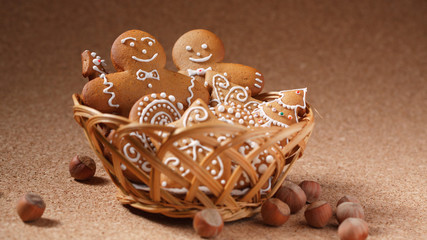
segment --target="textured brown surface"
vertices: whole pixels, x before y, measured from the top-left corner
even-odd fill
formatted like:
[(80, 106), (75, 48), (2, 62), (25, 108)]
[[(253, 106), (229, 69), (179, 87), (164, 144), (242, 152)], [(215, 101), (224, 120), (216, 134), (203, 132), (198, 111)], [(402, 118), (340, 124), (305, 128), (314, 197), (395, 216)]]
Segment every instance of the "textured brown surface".
[[(0, 26), (0, 100), (0, 141), (0, 239), (197, 239), (189, 220), (176, 220), (137, 211), (121, 206), (115, 198), (115, 188), (98, 162), (97, 178), (87, 184), (76, 182), (68, 175), (68, 163), (76, 153), (94, 156), (81, 130), (73, 120), (71, 94), (81, 90), (86, 80), (81, 77), (80, 53), (85, 49), (91, 49), (108, 59), (110, 45), (120, 33), (133, 28), (144, 30), (156, 36), (164, 46), (168, 56), (168, 67), (172, 69), (171, 50), (174, 42), (182, 33), (195, 28), (207, 28), (218, 34), (223, 40), (226, 48), (226, 61), (240, 63), (256, 67), (265, 74), (266, 90), (287, 89), (307, 86), (309, 100), (319, 113), (315, 130), (304, 157), (295, 166), (289, 178), (297, 182), (307, 179), (319, 181), (323, 188), (321, 199), (330, 202), (332, 206), (345, 194), (358, 196), (365, 208), (366, 221), (370, 224), (370, 239), (421, 239), (427, 235), (426, 223), (427, 177), (427, 149), (425, 120), (427, 105), (427, 1), (278, 1), (261, 3), (261, 1), (231, 1), (227, 4), (213, 1), (172, 1), (168, 4), (158, 1), (146, 1), (142, 3), (95, 1), (61, 1), (43, 2), (14, 0), (2, 2)], [(262, 226), (260, 216), (226, 225), (220, 239), (338, 239), (336, 224), (333, 220), (325, 229), (312, 229), (306, 225), (301, 211), (280, 228)], [(28, 224), (22, 223), (14, 210), (17, 199), (28, 190), (43, 195), (47, 207), (42, 220)]]

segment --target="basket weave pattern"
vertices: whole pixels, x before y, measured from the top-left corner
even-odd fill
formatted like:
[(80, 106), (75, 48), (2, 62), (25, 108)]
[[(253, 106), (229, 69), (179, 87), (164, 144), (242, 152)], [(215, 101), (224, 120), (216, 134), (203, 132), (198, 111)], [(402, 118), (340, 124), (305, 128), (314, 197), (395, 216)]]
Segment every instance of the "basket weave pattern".
[[(235, 125), (220, 126), (210, 123), (200, 124), (185, 128), (145, 124), (140, 124), (120, 116), (102, 113), (94, 109), (83, 105), (79, 95), (73, 94), (74, 118), (83, 129), (92, 148), (101, 160), (104, 167), (112, 180), (119, 190), (117, 196), (120, 202), (148, 212), (157, 213), (176, 218), (186, 218), (193, 217), (196, 212), (204, 208), (216, 208), (220, 213), (225, 221), (232, 221), (251, 216), (258, 212), (263, 201), (273, 196), (281, 185), (297, 159), (302, 156), (305, 147), (314, 126), (314, 116), (308, 105), (306, 115), (300, 122), (287, 128), (278, 127), (246, 128)], [(151, 172), (147, 174), (126, 158), (117, 146), (112, 145), (104, 133), (106, 127), (116, 131), (117, 136), (131, 143), (137, 150), (151, 165)], [(174, 142), (189, 138), (194, 139), (214, 150), (208, 154), (200, 162), (196, 162), (173, 145)], [(233, 161), (236, 167), (225, 185), (219, 183), (206, 171), (206, 165), (219, 156), (226, 161)], [(173, 169), (163, 163), (162, 159), (167, 153), (171, 153), (177, 157), (190, 168), (192, 175), (191, 180), (186, 179)], [(264, 150), (276, 157), (264, 173), (258, 177), (250, 162)], [(184, 194), (175, 194), (161, 187), (160, 177), (162, 173), (187, 190)], [(139, 132), (162, 144), (155, 153), (147, 150), (132, 133)], [(235, 184), (244, 172), (249, 176), (250, 186), (242, 195), (231, 194)], [(244, 157), (236, 148), (249, 139), (258, 143), (258, 147), (254, 148)], [(144, 183), (149, 191), (140, 189), (123, 175), (123, 164), (139, 181)], [(235, 137), (219, 142), (207, 136), (208, 132), (220, 136), (231, 135)], [(259, 95), (259, 100), (268, 101), (277, 98), (277, 93), (271, 92)], [(283, 148), (279, 148), (277, 142), (287, 138), (291, 139)], [(263, 188), (270, 183), (270, 190), (264, 194), (259, 191)], [(106, 149), (116, 157), (110, 158), (104, 154)], [(200, 186), (207, 188), (209, 192), (200, 190)]]

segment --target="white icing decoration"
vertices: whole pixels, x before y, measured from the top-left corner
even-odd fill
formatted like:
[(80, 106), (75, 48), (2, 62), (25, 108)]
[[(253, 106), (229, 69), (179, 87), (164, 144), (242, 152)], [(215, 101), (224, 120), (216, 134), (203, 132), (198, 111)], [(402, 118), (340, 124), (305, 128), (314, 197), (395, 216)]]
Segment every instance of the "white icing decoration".
[(256, 81), (260, 83), (264, 82), (260, 79), (258, 78), (257, 78), (255, 78)]
[(146, 54), (147, 52), (146, 48), (145, 50), (144, 48), (142, 51), (143, 54)]
[(139, 69), (136, 73), (137, 77), (138, 80), (145, 81), (146, 78), (151, 79), (160, 80), (159, 75), (157, 70), (154, 70), (150, 72), (147, 72), (143, 70)]
[[(190, 121), (189, 116), (191, 113), (191, 112), (195, 111), (196, 113), (194, 117), (197, 122), (201, 122), (206, 121), (209, 115), (208, 114), (207, 110), (205, 108), (198, 106), (194, 106), (196, 107), (192, 107), (188, 109), (187, 109), (182, 118), (183, 118), (183, 124), (185, 128), (187, 125), (187, 121)], [(201, 110), (203, 112), (202, 115), (197, 111)]]
[(256, 88), (260, 88), (262, 87), (258, 84), (254, 84), (254, 85)]
[(133, 59), (140, 62), (150, 62), (155, 59), (158, 55), (158, 53), (156, 53), (149, 59), (142, 59), (135, 56), (132, 56), (132, 60)]
[(132, 41), (129, 45), (132, 47), (136, 46), (135, 45), (134, 41), (133, 43)]
[(156, 124), (157, 120), (157, 124), (164, 125), (165, 125), (176, 120), (182, 116), (180, 114), (173, 104), (169, 101), (164, 99), (160, 99), (158, 100), (156, 99), (151, 102), (142, 110), (140, 118), (140, 123), (142, 123), (142, 119), (147, 116), (150, 116), (149, 110), (155, 105), (163, 103), (163, 107), (167, 108), (166, 107), (166, 105), (170, 106), (171, 107), (169, 111), (176, 116), (175, 113), (177, 113), (178, 117), (173, 117), (167, 113), (163, 111), (160, 111), (155, 114), (151, 119), (151, 124)]
[(157, 97), (155, 93), (152, 93), (151, 96), (152, 98), (156, 98)]
[(178, 109), (182, 110), (184, 107), (182, 103), (178, 102), (177, 105)]
[(136, 38), (132, 37), (127, 37), (122, 39), (121, 40), (122, 45), (123, 44), (128, 40), (132, 40), (136, 41)]
[(190, 57), (189, 59), (190, 61), (200, 63), (208, 61), (212, 56), (212, 54), (208, 55), (207, 57), (201, 58), (194, 58)]
[(166, 93), (164, 92), (163, 91), (160, 95), (160, 97), (165, 98), (166, 98)]
[(191, 101), (189, 101), (193, 98), (194, 94), (192, 90), (192, 89), (195, 85), (195, 78), (193, 77), (191, 77), (191, 86), (188, 87), (188, 90), (190, 93), (191, 94), (190, 97), (187, 98), (188, 105), (191, 105)]
[(189, 51), (191, 51), (192, 50), (191, 46), (186, 46), (186, 50)]
[(260, 76), (262, 76), (262, 74), (258, 72), (256, 72), (255, 75)]
[(199, 56), (201, 55), (200, 52), (197, 52), (196, 55)]
[(107, 86), (103, 91), (103, 93), (108, 94), (112, 95), (111, 96), (108, 101), (108, 105), (111, 107), (119, 108), (119, 104), (113, 104), (112, 101), (115, 97), (115, 93), (109, 90), (114, 86), (112, 82), (108, 82), (107, 78), (106, 78), (105, 74), (102, 74), (100, 77), (104, 79), (103, 85)]
[(224, 112), (225, 111), (225, 107), (223, 105), (219, 105), (218, 108), (219, 113), (220, 112)]
[(171, 102), (174, 102), (176, 100), (174, 96), (172, 95), (171, 95), (168, 97)]
[[(209, 68), (199, 68), (195, 70), (191, 69), (187, 69), (188, 74), (189, 76), (193, 76), (197, 75), (199, 76), (203, 76), (205, 75), (207, 71), (212, 70), (212, 67), (207, 67)], [(207, 82), (205, 82), (205, 85), (207, 85)]]
[[(155, 39), (154, 39), (150, 37), (143, 37), (142, 36), (141, 41), (143, 41), (147, 39), (151, 40), (153, 42), (156, 42)], [(151, 42), (151, 45), (150, 45), (150, 41), (149, 44), (150, 46), (153, 44)]]
[(92, 52), (91, 55), (92, 57), (96, 57), (96, 52)]
[(207, 47), (207, 43), (206, 45), (205, 43), (201, 45), (202, 49), (207, 49), (208, 45)]
[(152, 84), (150, 82), (147, 86), (148, 88), (152, 88)]

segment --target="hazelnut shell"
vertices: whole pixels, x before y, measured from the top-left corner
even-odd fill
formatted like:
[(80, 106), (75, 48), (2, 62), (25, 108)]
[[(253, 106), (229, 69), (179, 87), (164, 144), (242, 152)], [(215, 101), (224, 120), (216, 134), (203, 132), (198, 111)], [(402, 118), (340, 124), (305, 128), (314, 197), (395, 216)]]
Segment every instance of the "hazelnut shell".
[(215, 237), (220, 234), (223, 228), (224, 224), (222, 217), (216, 209), (204, 209), (204, 210), (197, 212), (193, 219), (193, 227), (197, 234), (202, 237), (206, 238), (210, 238)]
[(96, 165), (93, 159), (87, 156), (81, 156), (77, 155), (70, 161), (69, 166), (69, 171), (72, 177), (77, 180), (87, 180), (94, 176), (96, 169)]
[(38, 195), (34, 193), (27, 193), (18, 200), (17, 207), (17, 212), (21, 219), (21, 220), (25, 222), (34, 221), (40, 218), (43, 214), (46, 207), (45, 203), (42, 198)]
[(364, 219), (365, 217), (363, 208), (359, 203), (351, 202), (344, 202), (337, 207), (336, 214), (337, 219), (339, 223), (343, 222), (345, 219), (350, 218), (359, 218)]
[(341, 203), (348, 202), (352, 202), (359, 203), (360, 205), (360, 201), (355, 197), (350, 195), (346, 195), (344, 196), (338, 201), (336, 206), (338, 207)]
[(287, 222), (289, 218), (290, 214), (290, 209), (288, 205), (279, 199), (275, 198), (270, 198), (264, 202), (262, 206), (261, 211), (262, 218), (265, 224), (273, 226), (280, 226)]
[(299, 185), (304, 192), (305, 192), (307, 200), (307, 203), (311, 203), (316, 201), (319, 199), (322, 190), (320, 184), (314, 181), (308, 181), (306, 180), (302, 182)]
[(341, 240), (363, 240), (367, 238), (369, 233), (369, 229), (368, 225), (363, 219), (357, 218), (347, 218), (347, 219), (343, 221), (340, 225), (338, 229), (338, 234)]
[(292, 214), (296, 213), (305, 206), (307, 200), (304, 191), (297, 185), (289, 181), (285, 181), (279, 189), (275, 195), (275, 197), (279, 199), (288, 205), (290, 209)]
[(329, 203), (328, 203), (324, 201), (317, 201), (315, 202), (314, 202), (308, 206), (304, 213), (305, 218), (309, 226), (317, 228), (321, 228), (325, 226), (326, 226), (333, 214), (332, 208)]

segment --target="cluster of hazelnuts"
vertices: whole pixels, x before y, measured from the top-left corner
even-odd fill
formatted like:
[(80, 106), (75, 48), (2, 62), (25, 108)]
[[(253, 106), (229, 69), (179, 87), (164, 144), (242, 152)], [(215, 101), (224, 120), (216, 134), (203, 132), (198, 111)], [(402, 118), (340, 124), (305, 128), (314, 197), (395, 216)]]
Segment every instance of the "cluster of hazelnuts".
[[(34, 221), (40, 219), (44, 212), (46, 207), (45, 203), (41, 196), (35, 193), (25, 193), (18, 201), (17, 206), (17, 212), (23, 222), (28, 222)], [(87, 156), (81, 156), (77, 155), (69, 162), (69, 170), (70, 174), (75, 180), (80, 181), (85, 181), (91, 179), (94, 175), (96, 170), (96, 166), (95, 161), (91, 158)]]
[[(270, 198), (264, 202), (261, 208), (261, 214), (264, 223), (271, 226), (280, 226), (287, 222), (291, 214), (294, 214), (301, 210), (307, 203), (309, 204), (305, 210), (304, 215), (308, 225), (315, 228), (321, 228), (327, 225), (333, 215), (333, 211), (331, 205), (325, 201), (318, 200), (321, 193), (321, 187), (319, 183), (312, 181), (304, 181), (297, 185), (287, 180), (277, 192), (274, 198)], [(359, 240), (366, 239), (368, 235), (368, 225), (364, 220), (364, 211), (360, 203), (355, 197), (349, 196), (344, 196), (337, 203), (336, 217), (339, 223), (338, 234), (341, 240)], [(193, 226), (196, 232), (202, 237), (209, 238), (217, 236), (223, 229), (224, 224), (220, 215), (216, 209), (206, 209), (197, 213), (193, 220)]]

